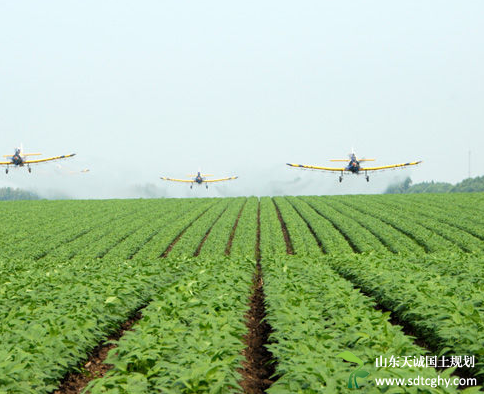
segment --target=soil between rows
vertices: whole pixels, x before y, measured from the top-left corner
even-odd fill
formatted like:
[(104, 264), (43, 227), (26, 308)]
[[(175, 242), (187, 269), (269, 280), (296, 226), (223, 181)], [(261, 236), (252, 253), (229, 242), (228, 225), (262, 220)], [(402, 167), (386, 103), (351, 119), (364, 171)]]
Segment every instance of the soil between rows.
[(275, 202), (274, 200), (274, 204), (276, 211), (277, 216), (281, 226), (281, 228), (285, 242), (286, 246), (286, 253), (290, 255), (294, 255), (294, 251), (291, 239), (285, 222), (284, 221), (279, 208)]
[(166, 258), (171, 251), (175, 245), (183, 235), (188, 229), (191, 226), (202, 216), (214, 205), (210, 205), (210, 206), (194, 219), (184, 228), (181, 231), (164, 251), (160, 256), (162, 258)]
[(145, 306), (139, 308), (133, 316), (122, 324), (119, 330), (109, 336), (105, 341), (101, 343), (92, 350), (87, 362), (80, 367), (80, 372), (72, 372), (67, 374), (61, 382), (60, 387), (51, 394), (78, 394), (93, 380), (104, 376), (106, 372), (112, 369), (113, 365), (104, 363), (109, 351), (117, 346), (112, 343), (107, 343), (110, 341), (117, 341), (124, 335), (126, 331), (130, 330), (134, 324), (142, 318), (141, 309)]
[(232, 244), (239, 221), (245, 206), (247, 203), (247, 199), (246, 199), (241, 208), (239, 212), (230, 234), (229, 238), (225, 251), (225, 255), (230, 255)]
[(228, 209), (228, 205), (218, 216), (206, 232), (203, 238), (197, 248), (194, 254), (194, 257), (197, 257), (199, 255), (204, 244), (211, 232), (213, 228), (227, 210)]
[[(425, 339), (424, 334), (415, 327), (411, 323), (401, 319), (393, 310), (389, 309), (379, 302), (377, 298), (371, 293), (353, 282), (351, 278), (340, 275), (341, 276), (352, 283), (353, 287), (365, 296), (373, 300), (374, 302), (373, 308), (384, 313), (389, 312), (388, 322), (394, 326), (398, 326), (405, 335), (413, 339), (413, 343), (421, 348), (430, 355), (438, 355), (441, 351), (434, 344), (430, 343)], [(473, 378), (477, 379), (478, 384), (483, 384), (483, 378), (472, 374), (470, 370), (465, 368), (458, 368), (450, 375), (466, 379)], [(437, 371), (443, 371), (448, 368), (437, 367)], [(458, 389), (464, 389), (471, 386), (464, 386), (460, 385)]]
[(277, 377), (272, 377), (275, 373), (276, 365), (273, 355), (265, 346), (270, 343), (269, 338), (272, 328), (265, 319), (266, 315), (265, 304), (265, 296), (263, 288), (263, 281), (260, 263), (258, 262), (256, 268), (256, 272), (254, 278), (254, 286), (252, 295), (250, 299), (250, 308), (245, 317), (248, 332), (244, 338), (244, 342), (247, 346), (242, 353), (246, 359), (242, 364), (243, 368), (238, 371), (244, 377), (239, 383), (243, 389), (243, 394), (263, 394), (273, 384)]

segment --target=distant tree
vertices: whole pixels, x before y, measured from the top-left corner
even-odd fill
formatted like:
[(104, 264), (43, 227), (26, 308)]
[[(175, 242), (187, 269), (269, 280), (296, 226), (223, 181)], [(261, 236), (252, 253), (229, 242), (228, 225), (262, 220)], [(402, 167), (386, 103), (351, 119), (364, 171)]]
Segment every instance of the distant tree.
[(410, 178), (406, 178), (403, 182), (388, 187), (385, 192), (386, 194), (407, 193), (432, 193), (477, 192), (484, 191), (484, 176), (480, 176), (482, 177), (468, 178), (455, 185), (444, 182), (436, 182), (432, 181), (413, 184)]
[(407, 177), (403, 182), (396, 184), (391, 185), (386, 188), (385, 194), (396, 194), (407, 193), (412, 183), (411, 177)]
[(8, 187), (2, 187), (4, 188), (0, 188), (0, 201), (13, 200), (36, 200), (40, 199), (40, 197), (34, 193), (27, 191), (16, 188), (18, 189), (16, 189)]
[(451, 192), (473, 192), (484, 191), (484, 176), (480, 176), (482, 177), (468, 178), (457, 184), (452, 188)]

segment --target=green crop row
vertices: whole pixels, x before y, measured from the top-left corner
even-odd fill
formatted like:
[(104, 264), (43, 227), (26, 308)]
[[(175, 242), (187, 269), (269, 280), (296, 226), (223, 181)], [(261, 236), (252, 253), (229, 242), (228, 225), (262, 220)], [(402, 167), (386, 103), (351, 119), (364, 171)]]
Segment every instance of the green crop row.
[(337, 253), (351, 253), (352, 251), (351, 247), (344, 237), (341, 232), (337, 230), (331, 222), (317, 213), (308, 203), (297, 197), (286, 197), (295, 210), (306, 223), (314, 235), (323, 252), (328, 254)]
[(287, 228), (295, 254), (300, 255), (306, 255), (319, 256), (322, 252), (320, 247), (319, 247), (316, 239), (311, 232), (307, 224), (300, 216), (294, 208), (288, 201), (286, 198), (280, 197), (275, 197), (273, 200), (279, 210)]
[[(110, 250), (114, 249), (125, 239), (134, 233), (146, 223), (147, 217), (153, 216), (156, 221), (156, 216), (152, 214), (149, 206), (145, 206), (144, 209), (137, 211), (131, 211), (125, 216), (121, 216), (109, 222), (105, 225), (93, 230), (74, 241), (75, 245), (67, 243), (59, 247), (49, 254), (44, 257), (51, 260), (54, 256), (58, 260), (63, 261), (74, 256), (79, 259), (88, 259), (100, 258), (107, 254)], [(163, 214), (165, 209), (169, 209), (169, 206), (164, 205), (160, 213)], [(63, 253), (59, 253), (62, 249)]]
[(458, 210), (448, 204), (443, 204), (436, 206), (425, 201), (412, 200), (407, 203), (411, 208), (417, 210), (425, 217), (431, 217), (441, 222), (451, 225), (476, 237), (480, 240), (484, 240), (484, 220), (482, 220), (481, 215), (476, 215), (476, 210), (472, 213), (460, 209)]
[[(25, 212), (21, 211), (16, 213), (16, 218), (12, 220), (5, 220), (5, 224), (12, 223), (3, 227), (9, 230), (0, 236), (0, 255), (3, 260), (7, 260), (28, 258), (39, 259), (67, 242), (71, 242), (97, 227), (102, 226), (110, 220), (109, 213), (110, 209), (108, 205), (98, 204), (75, 205), (59, 203), (57, 210), (53, 210), (49, 203), (46, 208), (38, 203)], [(29, 217), (27, 222), (20, 220), (25, 216)]]
[(357, 198), (347, 199), (340, 200), (344, 203), (366, 214), (373, 216), (415, 240), (427, 252), (437, 252), (445, 250), (449, 250), (455, 252), (461, 250), (457, 246), (418, 223), (412, 220), (408, 216), (408, 212), (404, 209), (395, 209), (385, 208), (379, 205), (376, 201), (369, 204), (365, 204), (365, 199), (362, 199), (362, 195)]
[[(145, 216), (143, 225), (136, 231), (124, 239), (113, 248), (108, 251), (104, 257), (124, 260), (133, 258), (139, 251), (145, 248), (150, 249), (152, 239), (159, 234), (165, 234), (169, 232), (171, 227), (175, 227), (178, 221), (185, 216), (189, 216), (193, 211), (197, 211), (200, 207), (204, 208), (204, 202), (193, 200), (189, 200), (181, 205), (179, 201), (177, 206), (171, 205), (165, 209), (153, 213), (147, 219)], [(183, 207), (183, 213), (179, 210)]]
[(246, 202), (246, 198), (236, 198), (230, 203), (225, 211), (213, 226), (200, 251), (199, 255), (208, 257), (213, 256), (221, 256), (225, 254), (227, 250), (230, 237), (234, 231), (234, 227), (238, 217)]
[(360, 225), (357, 221), (352, 218), (342, 214), (327, 204), (325, 200), (322, 200), (316, 197), (300, 197), (305, 201), (320, 215), (330, 221), (345, 237), (351, 245), (355, 252), (368, 252), (370, 251), (382, 253), (386, 253), (387, 250), (380, 240), (364, 227)]
[(410, 194), (406, 195), (375, 195), (369, 196), (368, 202), (379, 201), (389, 201), (397, 203), (404, 206), (409, 206), (414, 203), (417, 202), (429, 207), (440, 207), (444, 209), (442, 216), (446, 216), (444, 211), (463, 213), (461, 214), (473, 216), (473, 221), (482, 225), (484, 223), (483, 219), (475, 215), (475, 213), (484, 210), (484, 193), (463, 193), (441, 194), (426, 193), (424, 194), (418, 194), (414, 195)]
[[(376, 368), (375, 361), (380, 355), (388, 359), (393, 355), (419, 356), (427, 354), (425, 350), (413, 344), (411, 339), (402, 333), (398, 326), (391, 325), (388, 321), (389, 315), (375, 309), (372, 301), (353, 288), (352, 284), (338, 276), (324, 260), (286, 256), (263, 262), (266, 301), (269, 313), (268, 319), (274, 331), (270, 336), (272, 343), (268, 346), (278, 362), (276, 372), (279, 377), (267, 392), (281, 394), (349, 393), (348, 379), (354, 368), (354, 364), (347, 363), (337, 355), (349, 351), (364, 361), (364, 370), (369, 372), (369, 377), (358, 380), (365, 393), (403, 392), (410, 393), (422, 393), (418, 387), (409, 387), (402, 391), (396, 391), (389, 387), (376, 387), (374, 378), (410, 378), (418, 375), (430, 378), (438, 377), (436, 371), (431, 368), (417, 368), (413, 366), (402, 368)], [(439, 387), (425, 392), (438, 393), (456, 393), (455, 388)]]
[[(88, 258), (78, 255), (76, 261), (70, 260), (61, 261), (51, 256), (36, 260), (27, 259), (11, 261), (0, 261), (0, 272), (4, 273), (0, 279), (10, 285), (14, 282), (24, 283), (28, 281), (30, 290), (35, 286), (43, 286), (51, 280), (50, 276), (42, 274), (45, 272), (50, 272), (54, 270), (72, 270), (71, 265), (83, 260), (90, 261)], [(138, 250), (143, 248), (143, 243), (139, 243), (139, 238), (135, 237), (128, 237), (106, 254), (107, 260), (111, 259), (122, 260), (133, 256)], [(174, 219), (177, 217), (172, 214), (166, 215), (151, 223), (157, 225), (158, 227), (163, 226), (163, 230), (168, 232), (174, 225)], [(72, 255), (76, 254), (76, 250), (82, 252), (85, 248), (89, 250), (90, 245), (87, 241), (76, 245), (70, 245), (73, 249)], [(99, 240), (90, 238), (94, 245), (102, 247), (102, 241), (106, 242), (104, 249), (108, 249), (112, 246), (106, 238)], [(9, 306), (13, 300), (12, 298), (9, 302), (4, 304), (5, 308)], [(117, 233), (120, 229), (112, 228), (113, 233)], [(68, 245), (63, 250), (68, 251)], [(174, 214), (179, 216), (178, 211)]]
[(174, 245), (169, 254), (170, 257), (191, 257), (199, 253), (206, 236), (207, 236), (214, 225), (223, 215), (230, 205), (236, 204), (236, 199), (229, 199), (220, 200), (212, 205), (207, 212), (206, 212), (188, 227), (186, 229)]
[[(405, 209), (407, 220), (412, 220), (426, 228), (433, 233), (438, 234), (445, 239), (467, 252), (482, 252), (484, 247), (482, 240), (474, 236), (468, 232), (454, 225), (454, 223), (450, 218), (446, 220), (438, 220), (438, 216), (432, 215), (432, 212), (425, 207), (421, 208), (417, 207), (412, 204), (407, 203)], [(383, 210), (390, 209), (398, 210), (400, 206), (396, 203), (386, 200), (380, 203)]]
[(342, 203), (334, 198), (326, 200), (327, 204), (345, 216), (352, 218), (374, 235), (392, 253), (407, 253), (417, 254), (424, 253), (424, 249), (411, 238), (388, 224), (374, 217)]
[(111, 351), (106, 362), (115, 365), (104, 378), (92, 381), (87, 390), (92, 394), (204, 393), (220, 394), (240, 391), (238, 381), (242, 378), (236, 371), (241, 367), (243, 344), (243, 336), (247, 331), (243, 317), (247, 308), (251, 279), (254, 269), (254, 262), (247, 260), (231, 260), (222, 258), (206, 260), (200, 258), (184, 261), (180, 263), (185, 269), (183, 276), (176, 281), (166, 286), (161, 286), (153, 300), (142, 312), (144, 317), (118, 343), (118, 347)]
[(234, 235), (230, 249), (230, 255), (234, 256), (238, 256), (242, 258), (253, 258), (256, 256), (256, 252), (258, 220), (258, 212), (259, 202), (256, 197), (250, 197), (245, 204), (239, 219)]
[[(0, 204), (0, 211), (6, 223), (0, 231), (0, 393), (51, 393), (67, 371), (75, 369), (86, 357), (87, 353), (142, 305), (152, 301), (143, 312), (143, 318), (119, 343), (118, 351), (112, 351), (108, 359), (117, 367), (105, 378), (91, 384), (96, 393), (147, 392), (240, 392), (237, 370), (240, 366), (244, 317), (256, 257), (261, 257), (269, 320), (274, 329), (270, 346), (279, 378), (267, 393), (349, 392), (344, 388), (352, 366), (336, 356), (348, 350), (373, 365), (375, 356), (425, 353), (387, 319), (389, 314), (376, 310), (372, 301), (352, 286), (361, 288), (437, 353), (476, 355), (478, 365), (471, 372), (475, 377), (484, 375), (484, 308), (484, 267), (483, 194), (475, 195), (292, 197), (178, 199), (106, 201), (42, 201)], [(361, 380), (365, 392), (419, 392), (416, 388), (400, 391), (374, 388), (373, 377), (395, 377), (398, 372), (369, 366), (370, 377)], [(403, 370), (405, 376), (437, 376), (433, 370)], [(441, 389), (420, 390), (433, 393), (452, 392)]]
[(482, 258), (446, 260), (433, 259), (431, 265), (420, 264), (415, 260), (395, 256), (387, 258), (377, 258), (373, 256), (355, 256), (349, 259), (345, 257), (335, 257), (330, 260), (331, 266), (339, 273), (354, 283), (377, 300), (381, 305), (390, 310), (403, 322), (411, 326), (418, 336), (425, 339), (426, 343), (440, 353), (452, 355), (461, 354), (474, 355), (478, 358), (472, 374), (484, 374), (484, 292), (481, 281), (474, 283), (468, 278), (463, 281), (459, 279), (457, 272), (455, 276), (446, 273), (449, 266), (454, 266), (454, 273), (464, 264), (470, 265), (465, 269), (471, 272), (473, 266), (482, 272)]
[(259, 221), (260, 231), (260, 251), (262, 258), (278, 255), (286, 254), (288, 250), (288, 245), (286, 244), (282, 230), (281, 223), (278, 218), (276, 209), (272, 199), (268, 197), (262, 197), (260, 200), (260, 217)]
[(161, 265), (157, 262), (134, 259), (128, 262), (121, 262), (101, 260), (72, 262), (66, 270), (61, 266), (45, 271), (41, 269), (31, 272), (33, 277), (47, 277), (48, 281), (42, 282), (37, 285), (27, 276), (7, 283), (1, 288), (0, 315), (0, 392), (9, 394), (48, 393), (56, 388), (59, 380), (82, 360), (86, 358), (86, 354), (111, 332), (117, 328), (135, 309), (147, 301), (153, 293), (155, 287), (170, 281), (176, 269), (175, 264), (166, 263)]
[(216, 204), (216, 199), (203, 199), (201, 202), (188, 211), (185, 211), (183, 201), (180, 201), (180, 205), (176, 211), (178, 215), (170, 216), (170, 224), (153, 236), (136, 254), (137, 257), (147, 259), (157, 259), (167, 252), (169, 247), (178, 237), (189, 229), (197, 220), (201, 218), (213, 208)]

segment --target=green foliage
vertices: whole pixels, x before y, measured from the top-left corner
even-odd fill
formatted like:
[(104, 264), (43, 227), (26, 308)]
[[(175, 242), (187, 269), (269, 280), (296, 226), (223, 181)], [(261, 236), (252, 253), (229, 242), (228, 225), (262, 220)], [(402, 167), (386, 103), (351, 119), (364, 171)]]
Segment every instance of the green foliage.
[(281, 222), (279, 221), (273, 199), (266, 197), (262, 197), (260, 200), (260, 250), (262, 258), (278, 255), (286, 255), (287, 250), (281, 226)]
[[(403, 196), (407, 199), (397, 204), (388, 205), (388, 201), (400, 196), (376, 196), (347, 196), (340, 198), (343, 203), (365, 214), (376, 218), (400, 232), (404, 238), (407, 237), (417, 244), (412, 252), (416, 253), (427, 252), (438, 252), (446, 250), (457, 252), (461, 249), (452, 240), (442, 236), (442, 230), (439, 224), (439, 219), (433, 218), (428, 220), (411, 208), (409, 196)], [(366, 251), (372, 251), (371, 247)]]
[(286, 197), (295, 210), (307, 224), (307, 227), (311, 229), (323, 253), (332, 254), (351, 253), (352, 249), (342, 233), (335, 227), (331, 221), (320, 215), (317, 211), (301, 198), (295, 197)]
[(410, 177), (407, 177), (403, 182), (395, 184), (388, 186), (385, 192), (387, 194), (408, 193), (408, 191), (412, 184), (412, 181)]
[(436, 182), (432, 181), (428, 182), (424, 182), (413, 185), (411, 179), (407, 177), (403, 182), (397, 184), (391, 185), (386, 189), (385, 193), (388, 194), (415, 193), (457, 193), (480, 192), (484, 192), (484, 176), (479, 176), (481, 177), (468, 178), (454, 185), (444, 182)]
[(387, 250), (380, 240), (357, 221), (350, 216), (346, 216), (339, 211), (328, 204), (329, 198), (324, 199), (324, 200), (317, 197), (301, 197), (306, 202), (320, 215), (331, 222), (336, 229), (342, 233), (342, 234), (348, 241), (355, 252), (368, 252), (372, 251), (376, 252), (385, 253)]
[[(213, 199), (213, 203), (208, 210), (207, 210), (190, 222), (183, 230), (183, 235), (176, 243), (170, 253), (170, 257), (190, 257), (195, 255), (203, 241), (205, 241), (205, 237), (212, 228), (219, 220), (227, 210), (229, 205), (233, 206), (233, 205), (237, 206), (238, 199), (231, 199), (230, 198), (217, 200)], [(222, 248), (220, 255), (223, 254), (224, 249)], [(228, 215), (230, 216), (230, 210)]]
[(231, 233), (232, 233), (239, 214), (246, 203), (246, 198), (237, 198), (230, 201), (226, 209), (211, 228), (209, 233), (201, 249), (199, 254), (201, 257), (205, 256), (207, 257), (216, 255), (220, 256), (225, 254)]
[[(274, 331), (271, 335), (272, 344), (268, 346), (278, 361), (276, 373), (280, 378), (266, 391), (270, 393), (348, 393), (349, 376), (354, 386), (356, 377), (365, 377), (369, 374), (382, 378), (413, 377), (418, 375), (428, 377), (437, 377), (437, 373), (434, 369), (409, 367), (398, 369), (388, 368), (376, 369), (374, 360), (381, 355), (388, 358), (392, 355), (425, 355), (425, 350), (412, 343), (412, 338), (404, 335), (399, 326), (389, 324), (389, 314), (375, 309), (373, 301), (359, 292), (350, 282), (340, 277), (329, 265), (335, 257), (322, 257), (318, 259), (287, 256), (287, 257), (265, 260), (263, 264), (268, 319)], [(388, 388), (376, 387), (373, 380), (360, 381), (364, 393), (384, 393)], [(435, 393), (457, 393), (456, 388), (436, 388)], [(405, 387), (405, 393), (422, 393), (418, 387)], [(360, 368), (356, 371), (351, 363), (345, 363), (340, 357), (359, 364)], [(358, 360), (348, 353), (358, 354)], [(363, 362), (365, 371), (361, 369)]]
[(300, 255), (312, 255), (317, 256), (321, 254), (322, 252), (315, 237), (311, 233), (307, 224), (290, 203), (287, 198), (281, 197), (273, 198), (274, 202), (279, 209), (283, 220), (287, 228), (293, 249), (295, 254)]
[(3, 286), (0, 295), (0, 327), (1, 359), (10, 361), (0, 363), (1, 388), (8, 392), (45, 393), (53, 390), (57, 382), (69, 368), (76, 366), (94, 346), (128, 317), (130, 313), (144, 302), (159, 283), (169, 282), (176, 266), (167, 264), (163, 267), (135, 260), (129, 261), (74, 260), (65, 265), (59, 264), (53, 266), (48, 270), (42, 265), (36, 267), (34, 262), (29, 270), (10, 276)]
[(159, 392), (180, 393), (225, 393), (237, 390), (240, 377), (236, 371), (240, 365), (243, 347), (242, 338), (246, 331), (243, 319), (247, 306), (254, 265), (252, 261), (235, 261), (221, 258), (214, 260), (195, 259), (183, 261), (184, 273), (173, 283), (159, 288), (149, 306), (143, 310), (143, 318), (137, 325), (135, 330), (125, 335), (120, 341), (117, 348), (110, 352), (107, 362), (113, 364), (114, 368), (103, 378), (93, 381), (89, 388), (91, 394), (104, 393), (130, 393), (129, 382), (136, 378), (143, 384), (140, 392), (147, 393)]
[[(110, 353), (108, 361), (116, 366), (108, 375), (91, 386), (102, 393), (215, 393), (238, 392), (244, 321), (258, 247), (261, 253), (268, 318), (274, 330), (270, 346), (277, 362), (280, 379), (269, 389), (268, 393), (346, 393), (349, 378), (352, 386), (359, 384), (364, 393), (386, 392), (365, 376), (397, 377), (397, 371), (375, 369), (371, 361), (378, 355), (425, 354), (399, 327), (388, 322), (389, 314), (408, 326), (438, 354), (476, 354), (479, 363), (468, 374), (481, 377), (484, 372), (482, 345), (484, 341), (483, 305), (484, 193), (366, 196), (249, 198), (82, 201), (16, 201), (0, 204), (0, 213), (4, 224), (0, 229), (0, 393), (52, 393), (67, 371), (78, 369), (91, 349), (121, 325), (137, 308), (148, 303), (141, 320), (119, 342), (118, 350)], [(403, 370), (403, 376), (437, 376), (434, 370)], [(345, 351), (357, 355), (364, 364), (358, 368), (342, 359)], [(359, 287), (390, 312), (375, 310), (373, 301), (354, 288)], [(294, 256), (288, 256), (282, 226), (284, 222)], [(434, 393), (455, 392), (439, 388), (428, 391)], [(416, 387), (404, 392), (417, 393)]]
[(259, 204), (258, 198), (254, 197), (249, 197), (243, 207), (243, 209), (236, 227), (232, 242), (230, 253), (231, 256), (238, 256), (242, 258), (255, 258), (256, 254), (257, 234), (257, 230), (258, 224), (257, 215)]
[[(484, 337), (484, 294), (480, 281), (476, 283), (475, 278), (483, 278), (482, 257), (462, 254), (444, 255), (423, 257), (406, 257), (377, 258), (373, 256), (361, 256), (350, 258), (342, 257), (329, 261), (334, 270), (373, 296), (381, 305), (390, 310), (401, 320), (409, 324), (418, 335), (425, 338), (426, 342), (440, 354), (458, 355), (462, 354), (475, 355), (478, 359), (472, 374), (484, 374), (484, 360), (480, 359)], [(363, 268), (365, 275), (359, 274)]]

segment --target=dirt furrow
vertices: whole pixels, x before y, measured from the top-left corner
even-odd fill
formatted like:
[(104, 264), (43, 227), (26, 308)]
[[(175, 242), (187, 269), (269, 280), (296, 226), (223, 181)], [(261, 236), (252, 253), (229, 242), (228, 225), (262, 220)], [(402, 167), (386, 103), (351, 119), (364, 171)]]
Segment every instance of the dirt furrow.
[(273, 375), (275, 374), (276, 365), (273, 354), (266, 347), (269, 342), (269, 337), (272, 331), (272, 328), (265, 319), (266, 315), (262, 273), (260, 262), (257, 262), (253, 291), (250, 301), (250, 309), (245, 317), (248, 332), (244, 338), (244, 342), (247, 346), (243, 352), (245, 359), (242, 363), (242, 369), (239, 371), (244, 378), (239, 382), (245, 394), (263, 394), (273, 384), (276, 379)]
[[(395, 326), (399, 326), (404, 334), (410, 337), (413, 337), (413, 343), (418, 346), (426, 350), (431, 355), (439, 355), (440, 350), (425, 340), (426, 333), (422, 333), (409, 322), (401, 319), (395, 312), (381, 304), (372, 293), (354, 283), (351, 277), (342, 274), (335, 270), (338, 275), (352, 283), (354, 289), (358, 290), (362, 294), (370, 299), (374, 300), (374, 309), (383, 312), (381, 313), (389, 312), (389, 323)], [(471, 375), (467, 369), (457, 368), (451, 375), (461, 378), (475, 378), (476, 376)], [(478, 377), (479, 384), (482, 384), (483, 379)], [(438, 368), (440, 371), (446, 368)], [(466, 387), (459, 387), (462, 389)]]
[(261, 256), (260, 242), (261, 236), (260, 214), (260, 199), (258, 203), (257, 216), (257, 225), (256, 240), (255, 257), (257, 262), (260, 262)]
[(264, 285), (262, 274), (262, 268), (260, 262), (260, 202), (259, 204), (257, 218), (256, 259), (257, 259), (256, 268), (253, 280), (253, 289), (249, 304), (250, 308), (245, 317), (248, 332), (244, 338), (244, 342), (247, 346), (242, 353), (246, 360), (242, 362), (242, 367), (239, 371), (243, 378), (239, 383), (242, 388), (244, 394), (262, 394), (278, 379), (275, 375), (277, 363), (271, 352), (267, 349), (266, 345), (270, 343), (269, 339), (270, 335), (273, 330), (265, 318), (266, 316)]
[(239, 212), (233, 227), (230, 234), (227, 244), (226, 250), (225, 251), (225, 255), (230, 255), (233, 239), (234, 238), (237, 227), (244, 208), (247, 203), (248, 199), (246, 199), (241, 208)]
[(184, 228), (175, 238), (160, 256), (162, 258), (166, 258), (175, 245), (187, 230), (202, 216), (213, 206), (211, 205), (199, 215)]
[(308, 206), (314, 210), (317, 214), (327, 220), (343, 237), (347, 242), (355, 254), (356, 253), (361, 253), (361, 252), (357, 246), (355, 245), (351, 239), (345, 232), (341, 227), (334, 223), (331, 219), (324, 215), (310, 203), (306, 202)]
[(103, 377), (113, 366), (104, 362), (110, 350), (117, 346), (109, 341), (117, 341), (124, 335), (126, 331), (131, 330), (132, 326), (142, 318), (142, 310), (147, 305), (143, 305), (134, 312), (131, 317), (122, 324), (118, 330), (109, 336), (106, 340), (102, 342), (91, 351), (87, 361), (78, 367), (76, 372), (71, 372), (67, 374), (61, 382), (60, 387), (51, 394), (79, 394), (92, 380)]
[(385, 219), (370, 212), (367, 212), (356, 206), (349, 204), (343, 200), (341, 202), (349, 207), (359, 211), (360, 212), (371, 216), (376, 219), (381, 221), (409, 238), (418, 245), (423, 248), (426, 253), (430, 253), (431, 252), (428, 245), (418, 239), (411, 233), (397, 226), (393, 223)]
[(195, 257), (199, 255), (202, 248), (211, 231), (215, 225), (225, 212), (227, 211), (228, 207), (228, 205), (219, 215), (216, 219), (212, 224), (205, 234), (203, 238), (197, 248), (194, 254), (194, 258)]
[(293, 245), (288, 232), (287, 227), (282, 217), (281, 213), (277, 204), (275, 202), (273, 198), (272, 200), (276, 210), (277, 216), (280, 222), (283, 235), (286, 245), (286, 250), (287, 254), (293, 255), (294, 253)]
[(313, 236), (320, 249), (321, 249), (322, 253), (327, 253), (327, 251), (325, 251), (324, 246), (312, 227), (307, 220), (296, 207), (288, 198), (289, 205), (290, 203), (296, 212), (305, 223), (307, 226), (310, 232)]

